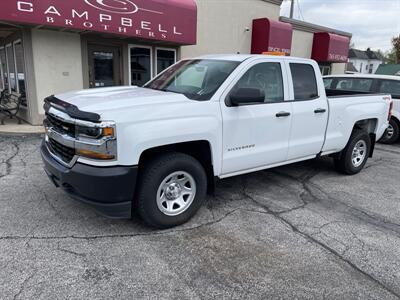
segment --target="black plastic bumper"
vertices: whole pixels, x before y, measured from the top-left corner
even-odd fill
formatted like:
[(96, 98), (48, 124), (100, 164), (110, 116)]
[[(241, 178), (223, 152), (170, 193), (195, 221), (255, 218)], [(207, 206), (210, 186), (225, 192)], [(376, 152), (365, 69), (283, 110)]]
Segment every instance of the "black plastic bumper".
[(51, 155), (43, 142), (41, 148), (41, 154), (44, 164), (45, 171), (53, 183), (58, 187), (62, 188), (68, 195), (77, 200), (90, 205), (103, 215), (112, 218), (131, 218), (132, 202), (134, 195), (138, 169), (136, 166), (132, 167), (96, 167), (77, 163), (70, 169), (57, 162)]

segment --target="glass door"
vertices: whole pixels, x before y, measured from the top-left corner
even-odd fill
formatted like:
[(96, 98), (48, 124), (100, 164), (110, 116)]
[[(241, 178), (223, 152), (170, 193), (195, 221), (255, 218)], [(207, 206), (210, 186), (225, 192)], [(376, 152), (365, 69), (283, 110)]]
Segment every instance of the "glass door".
[(153, 66), (152, 65), (152, 48), (143, 46), (135, 46), (133, 45), (129, 47), (130, 71), (130, 84), (136, 86), (142, 86), (150, 80), (153, 76), (152, 71)]
[(120, 62), (120, 51), (119, 47), (108, 46), (94, 45), (88, 45), (89, 59), (89, 84), (90, 88), (107, 87), (121, 85)]

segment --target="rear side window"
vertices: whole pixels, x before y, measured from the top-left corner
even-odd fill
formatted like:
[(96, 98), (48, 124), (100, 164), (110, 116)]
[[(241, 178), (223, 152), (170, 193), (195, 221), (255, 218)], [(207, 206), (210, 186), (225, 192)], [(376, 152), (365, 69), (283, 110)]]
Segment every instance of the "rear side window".
[(353, 91), (366, 92), (370, 91), (373, 83), (373, 79), (353, 78), (341, 78), (337, 80), (336, 88), (334, 89), (338, 90)]
[(308, 64), (290, 63), (290, 67), (292, 75), (293, 80), (294, 92), (295, 100), (310, 100), (318, 97), (318, 90), (316, 78), (314, 68)]
[(383, 80), (381, 83), (379, 92), (392, 95), (392, 98), (399, 99), (400, 99), (400, 81), (390, 80)]
[(325, 89), (330, 89), (332, 84), (333, 80), (332, 78), (326, 78), (324, 79), (323, 80)]

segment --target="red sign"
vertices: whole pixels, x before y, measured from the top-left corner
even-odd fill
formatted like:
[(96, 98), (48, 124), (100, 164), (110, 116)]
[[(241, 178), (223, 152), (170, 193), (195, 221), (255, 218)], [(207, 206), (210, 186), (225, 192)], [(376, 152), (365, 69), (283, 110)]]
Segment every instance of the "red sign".
[(272, 20), (265, 18), (253, 20), (252, 45), (251, 54), (260, 54), (264, 52), (283, 52), (287, 55), (290, 55), (291, 51), (292, 39), (292, 25), (290, 24)]
[(22, 1), (12, 0), (3, 0), (0, 9), (0, 20), (25, 24), (41, 25), (84, 30), (104, 33), (108, 33), (153, 40), (173, 42), (173, 43), (191, 45), (196, 44), (197, 20), (197, 8), (194, 0), (73, 0), (26, 0)]
[(349, 37), (339, 35), (326, 32), (314, 33), (313, 49), (312, 50), (312, 59), (313, 59), (319, 62), (323, 62), (344, 63), (348, 61), (348, 56), (350, 41)]

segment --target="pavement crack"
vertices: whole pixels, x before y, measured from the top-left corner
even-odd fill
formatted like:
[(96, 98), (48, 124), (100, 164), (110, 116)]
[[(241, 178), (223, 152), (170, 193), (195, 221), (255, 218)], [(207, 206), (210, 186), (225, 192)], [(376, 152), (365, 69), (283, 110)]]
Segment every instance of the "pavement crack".
[(19, 290), (13, 297), (14, 300), (18, 299), (23, 292), (24, 292), (26, 284), (33, 278), (36, 273), (36, 271), (27, 277), (25, 279), (22, 283), (19, 289)]
[[(242, 190), (242, 195), (251, 201), (258, 206), (265, 210), (263, 212), (253, 210), (254, 213), (268, 214), (273, 216), (283, 224), (287, 226), (291, 231), (298, 235), (303, 237), (308, 241), (317, 245), (329, 252), (329, 253), (348, 265), (355, 270), (382, 288), (396, 297), (400, 299), (400, 294), (397, 293), (391, 288), (380, 281), (372, 275), (367, 272), (363, 270), (350, 260), (345, 257), (340, 253), (317, 239), (311, 235), (306, 233), (302, 231), (296, 226), (288, 220), (282, 216), (282, 213), (273, 211), (267, 206), (259, 202), (247, 193), (246, 182), (243, 183)], [(344, 253), (348, 250), (346, 249)]]
[(4, 236), (0, 237), (0, 241), (3, 240), (23, 240), (27, 239), (32, 240), (63, 240), (67, 239), (88, 240), (106, 239), (119, 238), (127, 238), (143, 236), (153, 236), (166, 235), (176, 233), (187, 232), (214, 225), (221, 222), (228, 217), (234, 213), (243, 209), (237, 208), (228, 212), (222, 216), (211, 221), (191, 227), (185, 228), (180, 228), (171, 230), (157, 231), (147, 232), (143, 232), (131, 234), (117, 234), (103, 235), (81, 236), (74, 235), (58, 236)]
[(0, 174), (0, 179), (10, 175), (11, 174), (12, 166), (12, 160), (19, 154), (20, 150), (20, 148), (18, 144), (16, 143), (11, 144), (13, 145), (15, 150), (14, 151), (3, 163), (5, 163), (6, 167), (6, 171), (5, 174), (1, 175)]

